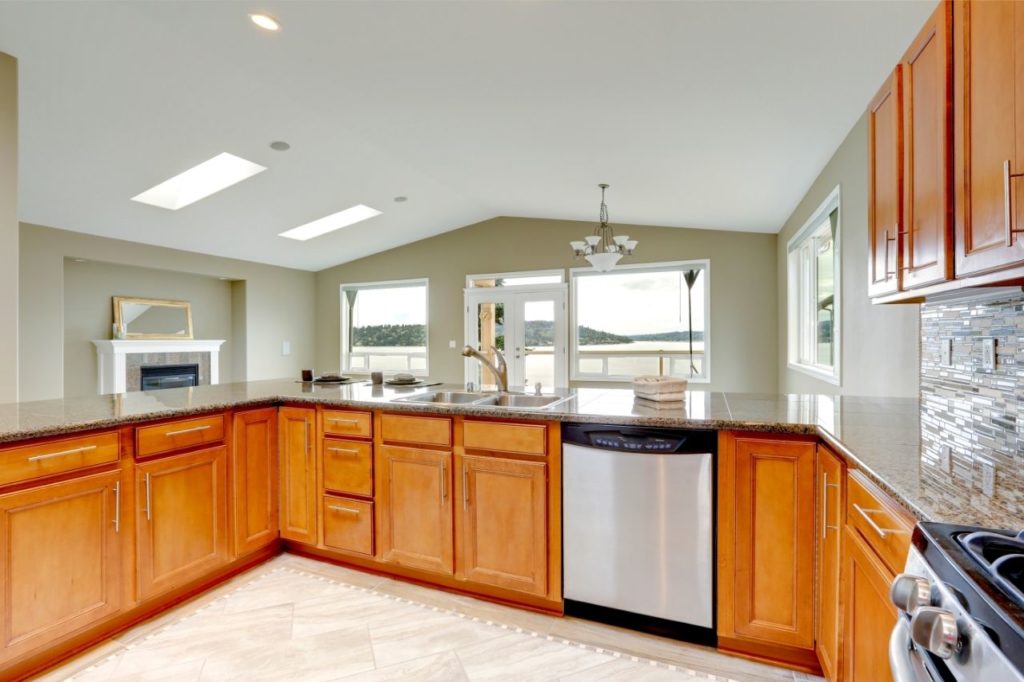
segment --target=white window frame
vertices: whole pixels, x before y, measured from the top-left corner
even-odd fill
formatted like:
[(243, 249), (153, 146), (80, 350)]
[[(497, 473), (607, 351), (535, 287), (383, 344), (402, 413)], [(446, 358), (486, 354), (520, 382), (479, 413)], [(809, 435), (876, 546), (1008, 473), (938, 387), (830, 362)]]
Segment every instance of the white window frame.
[[(704, 377), (688, 378), (689, 383), (700, 384), (711, 384), (711, 338), (712, 317), (711, 300), (711, 270), (710, 259), (696, 259), (694, 260), (617, 265), (612, 272), (635, 270), (641, 271), (646, 270), (688, 269), (697, 268), (702, 269), (705, 277), (704, 295), (705, 317), (704, 342)], [(577, 281), (579, 277), (610, 274), (599, 272), (593, 267), (570, 268), (570, 310), (569, 333), (570, 357), (570, 381), (623, 382), (632, 382), (633, 376), (584, 374), (578, 371), (578, 362)]]
[(479, 288), (491, 288), (489, 287), (475, 287), (473, 282), (483, 279), (504, 279), (528, 277), (559, 277), (558, 283), (550, 283), (527, 285), (514, 285), (510, 287), (520, 291), (520, 287), (539, 286), (549, 287), (565, 283), (565, 273), (564, 269), (551, 269), (547, 270), (523, 271), (495, 273), (473, 274), (466, 275), (466, 289)]
[[(787, 243), (787, 344), (787, 357), (789, 369), (841, 387), (842, 371), (842, 256), (841, 247), (842, 224), (841, 191), (840, 186), (836, 186), (802, 226)], [(801, 328), (801, 297), (814, 296), (813, 292), (802, 291), (800, 285), (800, 269), (797, 265), (797, 253), (807, 240), (812, 238), (823, 222), (827, 220), (832, 211), (838, 209), (837, 223), (834, 241), (834, 322), (832, 331), (833, 345), (833, 367), (800, 362), (800, 336), (808, 330)], [(817, 282), (816, 259), (812, 259), (809, 281)]]
[(407, 372), (419, 376), (428, 376), (430, 351), (429, 338), (430, 330), (429, 315), (429, 306), (430, 302), (428, 278), (414, 278), (410, 279), (367, 282), (345, 283), (339, 285), (340, 307), (340, 370), (341, 374), (369, 375), (372, 370), (368, 368), (349, 368), (349, 341), (346, 321), (350, 312), (345, 290), (351, 288), (373, 289), (396, 288), (423, 285), (425, 301), (425, 367), (421, 370), (407, 370)]

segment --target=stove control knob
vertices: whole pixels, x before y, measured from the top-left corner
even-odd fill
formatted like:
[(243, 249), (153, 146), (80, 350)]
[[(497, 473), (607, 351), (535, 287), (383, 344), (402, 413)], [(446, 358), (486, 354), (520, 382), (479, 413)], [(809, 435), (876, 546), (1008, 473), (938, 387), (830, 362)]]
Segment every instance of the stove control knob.
[(912, 617), (910, 625), (912, 641), (938, 657), (945, 659), (952, 657), (957, 650), (960, 642), (959, 630), (954, 615), (948, 611), (938, 608), (927, 606), (922, 606), (915, 611)]
[(891, 601), (896, 607), (909, 614), (913, 614), (920, 606), (927, 606), (931, 604), (931, 590), (929, 582), (924, 578), (914, 575), (905, 573), (897, 576), (891, 586), (890, 595)]

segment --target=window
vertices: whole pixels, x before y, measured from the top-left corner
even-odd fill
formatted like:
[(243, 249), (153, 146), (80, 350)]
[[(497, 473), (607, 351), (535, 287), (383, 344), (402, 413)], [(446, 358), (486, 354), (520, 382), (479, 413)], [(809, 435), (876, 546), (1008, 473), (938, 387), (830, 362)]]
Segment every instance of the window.
[(341, 285), (341, 349), (342, 371), (359, 374), (380, 371), (387, 373), (404, 372), (420, 375), (427, 375), (428, 327), (427, 323), (428, 287), (426, 280), (406, 280), (400, 281)]
[(564, 280), (564, 270), (546, 270), (544, 271), (535, 271), (466, 275), (466, 288), (518, 287), (551, 284), (562, 284)]
[(788, 244), (788, 280), (789, 364), (792, 368), (838, 385), (840, 381), (840, 293), (839, 214), (840, 196), (838, 186)]
[(573, 308), (572, 339), (572, 376), (573, 380), (628, 381), (639, 375), (662, 375), (684, 377), (696, 382), (710, 381), (709, 261), (699, 261), (620, 266), (607, 273), (600, 273), (588, 268), (572, 269)]

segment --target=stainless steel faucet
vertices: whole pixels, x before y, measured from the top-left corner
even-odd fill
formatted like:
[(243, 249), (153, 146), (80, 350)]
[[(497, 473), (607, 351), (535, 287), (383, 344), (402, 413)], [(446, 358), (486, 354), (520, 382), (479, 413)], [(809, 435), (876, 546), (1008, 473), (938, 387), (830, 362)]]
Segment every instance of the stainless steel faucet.
[(490, 347), (497, 361), (496, 365), (472, 346), (466, 345), (462, 352), (462, 356), (474, 358), (493, 372), (498, 382), (498, 390), (503, 393), (508, 393), (508, 384), (507, 363), (502, 353), (494, 346)]

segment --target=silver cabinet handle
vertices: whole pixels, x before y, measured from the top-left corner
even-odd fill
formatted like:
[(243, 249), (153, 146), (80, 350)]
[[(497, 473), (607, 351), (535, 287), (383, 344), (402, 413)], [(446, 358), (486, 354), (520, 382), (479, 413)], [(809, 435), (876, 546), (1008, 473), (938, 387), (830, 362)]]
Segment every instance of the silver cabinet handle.
[(180, 430), (168, 432), (165, 435), (168, 437), (172, 437), (197, 432), (208, 430), (212, 426), (208, 425), (202, 425), (198, 426)]
[(468, 485), (468, 469), (467, 464), (463, 463), (462, 471), (463, 475), (462, 477), (463, 497), (463, 508), (465, 512), (468, 508), (468, 500), (469, 496)]
[(328, 420), (330, 423), (343, 424), (356, 425), (360, 423), (358, 419), (353, 419), (329, 418)]
[(1003, 166), (1004, 194), (1004, 218), (1006, 242), (1006, 247), (1012, 247), (1014, 243), (1014, 234), (1024, 233), (1024, 228), (1019, 229), (1014, 227), (1014, 218), (1012, 193), (1012, 179), (1024, 177), (1024, 172), (1015, 174), (1011, 172), (1011, 160), (1005, 160)]
[(145, 475), (146, 501), (146, 515), (147, 521), (152, 521), (151, 496), (151, 475), (148, 471)]
[(97, 449), (97, 445), (89, 445), (56, 452), (37, 455), (29, 457), (26, 461), (34, 462), (86, 452)]
[(356, 449), (347, 448), (343, 448), (335, 446), (330, 446), (325, 449), (331, 452), (342, 453), (355, 455), (359, 455), (360, 451)]
[(883, 513), (882, 510), (865, 510), (854, 502), (853, 507), (864, 519), (880, 537), (884, 539), (890, 534), (902, 534), (903, 531), (896, 529), (884, 529), (877, 525), (871, 517), (870, 514), (875, 513)]
[(447, 496), (447, 487), (446, 482), (447, 472), (446, 462), (442, 461), (441, 465), (440, 488), (440, 505), (444, 507)]
[[(894, 270), (890, 272), (889, 267), (889, 246), (890, 242), (896, 242), (899, 231), (898, 225), (894, 225), (894, 230), (893, 237), (890, 237), (888, 229), (884, 230), (885, 245), (884, 250), (884, 269), (886, 281), (887, 280), (898, 273)], [(898, 259), (898, 250), (897, 252), (897, 261)]]
[(120, 481), (114, 483), (115, 507), (114, 518), (113, 523), (115, 532), (120, 533), (120, 521), (121, 499), (121, 486)]
[(308, 455), (309, 449), (309, 421), (306, 419), (304, 419), (304, 453)]
[(822, 538), (827, 538), (827, 531), (830, 529), (838, 530), (838, 523), (835, 525), (828, 525), (828, 488), (834, 488), (838, 489), (838, 483), (829, 483), (828, 480), (829, 479), (828, 472), (823, 472), (822, 497)]
[(360, 515), (360, 510), (356, 509), (349, 508), (336, 505), (328, 505), (329, 510), (341, 513), (345, 513), (355, 515)]

